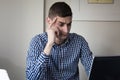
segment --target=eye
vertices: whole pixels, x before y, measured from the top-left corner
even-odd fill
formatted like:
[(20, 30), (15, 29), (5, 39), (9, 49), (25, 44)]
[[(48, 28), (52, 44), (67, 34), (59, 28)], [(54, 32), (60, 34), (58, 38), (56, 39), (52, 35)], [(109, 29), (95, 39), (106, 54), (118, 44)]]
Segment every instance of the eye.
[(64, 23), (59, 23), (59, 25), (60, 27), (64, 26)]
[(70, 23), (68, 24), (67, 25), (67, 26), (71, 26), (71, 23)]

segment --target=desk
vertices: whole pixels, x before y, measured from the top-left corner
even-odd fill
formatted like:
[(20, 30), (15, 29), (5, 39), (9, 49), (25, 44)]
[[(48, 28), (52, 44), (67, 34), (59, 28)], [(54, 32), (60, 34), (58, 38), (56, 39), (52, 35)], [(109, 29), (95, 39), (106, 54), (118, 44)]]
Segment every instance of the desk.
[(5, 69), (0, 69), (0, 80), (10, 80), (7, 72)]

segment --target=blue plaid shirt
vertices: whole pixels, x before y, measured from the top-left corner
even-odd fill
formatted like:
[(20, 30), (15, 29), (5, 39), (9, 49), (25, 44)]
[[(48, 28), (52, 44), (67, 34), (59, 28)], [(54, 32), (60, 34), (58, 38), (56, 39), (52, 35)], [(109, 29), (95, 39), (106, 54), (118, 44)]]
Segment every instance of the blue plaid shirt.
[(32, 39), (30, 43), (30, 46), (28, 50), (27, 62), (26, 73), (26, 79), (29, 80), (79, 80), (79, 74), (78, 63), (80, 58), (81, 62), (85, 68), (87, 74), (88, 76), (90, 72), (93, 59), (92, 53), (91, 52), (86, 41), (83, 37), (79, 35), (74, 33), (70, 33), (68, 38), (66, 42), (60, 45), (53, 45), (51, 52), (51, 54), (49, 56), (45, 55), (43, 51), (47, 42), (47, 34), (45, 31), (45, 33), (37, 35), (33, 38)]

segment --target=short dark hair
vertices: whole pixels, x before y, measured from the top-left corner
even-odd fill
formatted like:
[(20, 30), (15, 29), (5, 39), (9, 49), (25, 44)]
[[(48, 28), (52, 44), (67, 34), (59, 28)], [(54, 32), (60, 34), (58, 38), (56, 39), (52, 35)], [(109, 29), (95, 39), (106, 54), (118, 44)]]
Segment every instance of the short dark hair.
[(51, 6), (49, 10), (48, 17), (52, 19), (57, 16), (62, 17), (72, 16), (72, 11), (69, 5), (64, 2), (57, 2), (55, 3)]

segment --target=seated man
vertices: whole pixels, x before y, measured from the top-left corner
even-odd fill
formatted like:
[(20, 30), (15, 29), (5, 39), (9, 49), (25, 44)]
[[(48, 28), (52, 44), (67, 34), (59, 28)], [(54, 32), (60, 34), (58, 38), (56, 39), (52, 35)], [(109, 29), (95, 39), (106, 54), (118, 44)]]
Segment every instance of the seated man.
[(81, 36), (75, 33), (70, 33), (71, 26), (72, 22), (72, 12), (70, 6), (64, 2), (55, 2), (51, 7), (49, 11), (48, 17), (47, 19), (48, 27), (47, 31), (41, 34), (37, 35), (31, 40), (29, 49), (28, 50), (27, 62), (26, 75), (26, 79), (29, 80), (79, 80), (79, 73), (78, 64), (80, 58), (81, 62), (85, 68), (87, 75), (89, 75), (93, 59), (92, 54), (92, 53), (89, 48), (88, 44), (85, 39)]

